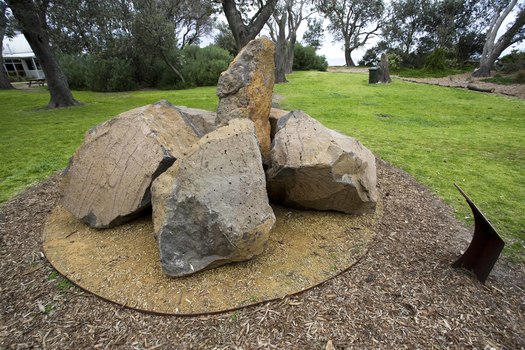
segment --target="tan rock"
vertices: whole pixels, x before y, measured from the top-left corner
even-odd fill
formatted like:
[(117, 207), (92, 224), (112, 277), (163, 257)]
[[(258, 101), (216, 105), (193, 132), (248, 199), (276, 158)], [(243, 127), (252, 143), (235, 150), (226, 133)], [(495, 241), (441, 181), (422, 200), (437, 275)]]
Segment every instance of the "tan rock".
[(288, 111), (276, 108), (271, 108), (269, 118), (271, 129), (270, 135), (271, 135), (272, 142), (274, 138), (277, 131), (277, 124), (280, 118), (284, 116), (289, 113), (291, 112), (289, 111)]
[(275, 47), (272, 41), (263, 37), (251, 41), (241, 51), (230, 65), (227, 71), (222, 73), (218, 81), (217, 93), (219, 100), (217, 115), (222, 126), (234, 118), (248, 118), (254, 122), (262, 155), (264, 162), (268, 160), (271, 145), (269, 115), (272, 104), (272, 94), (274, 82), (274, 73), (275, 65), (274, 61)]
[(375, 156), (356, 139), (338, 133), (325, 127), (321, 124), (301, 111), (294, 111), (280, 118), (277, 124), (277, 132), (273, 141), (270, 167), (267, 171), (268, 189), (270, 199), (293, 207), (320, 210), (332, 210), (355, 214), (373, 212), (377, 200)]
[(275, 219), (267, 198), (264, 170), (253, 123), (246, 119), (233, 119), (228, 125), (206, 135), (195, 145), (187, 156), (179, 160), (167, 171), (154, 181), (152, 188), (153, 220), (159, 246), (162, 268), (168, 276), (182, 276), (231, 262), (247, 260), (262, 252)]
[(72, 157), (62, 183), (63, 205), (77, 217), (93, 227), (100, 228), (112, 227), (131, 219), (150, 206), (150, 187), (153, 180), (172, 165), (175, 160), (185, 155), (191, 146), (199, 140), (196, 134), (187, 124), (179, 111), (165, 100), (155, 104), (137, 108), (123, 113), (116, 117), (95, 127), (86, 134), (84, 143)]

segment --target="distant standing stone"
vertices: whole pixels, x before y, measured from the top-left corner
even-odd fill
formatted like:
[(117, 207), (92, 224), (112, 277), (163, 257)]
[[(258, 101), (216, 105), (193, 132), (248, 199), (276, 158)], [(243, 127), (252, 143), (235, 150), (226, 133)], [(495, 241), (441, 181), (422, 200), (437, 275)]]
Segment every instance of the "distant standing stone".
[(174, 277), (188, 275), (204, 269), (212, 268), (231, 262), (248, 260), (261, 253), (267, 241), (269, 232), (275, 222), (275, 216), (268, 202), (264, 171), (253, 122), (246, 119), (233, 119), (229, 124), (206, 135), (195, 145), (187, 156), (179, 160), (167, 171), (156, 179), (152, 187), (153, 221), (159, 247), (162, 268), (167, 275)]
[(270, 167), (267, 172), (269, 198), (278, 203), (301, 209), (332, 210), (355, 214), (369, 213), (374, 211), (378, 196), (376, 186), (376, 171), (374, 155), (357, 140), (329, 129), (303, 112), (297, 110), (279, 118), (277, 125), (277, 131), (272, 146)]
[(384, 52), (381, 56), (381, 60), (379, 64), (378, 75), (378, 82), (381, 83), (391, 83), (391, 80), (389, 72), (389, 64), (387, 56)]
[(176, 159), (185, 155), (192, 145), (198, 141), (197, 135), (187, 123), (179, 111), (166, 101), (162, 101), (155, 104), (133, 109), (97, 126), (86, 133), (84, 144), (75, 152), (65, 173), (62, 184), (62, 202), (66, 209), (92, 227), (105, 228), (116, 226), (133, 218), (149, 207), (151, 198), (150, 187), (153, 180), (174, 163)]
[(225, 125), (229, 121), (236, 118), (248, 118), (254, 122), (262, 155), (264, 162), (268, 159), (271, 145), (269, 115), (272, 104), (272, 94), (274, 83), (275, 65), (274, 61), (275, 49), (274, 43), (267, 38), (261, 37), (250, 42), (245, 46), (230, 65), (227, 71), (223, 72), (220, 77), (217, 88), (217, 93), (219, 100), (217, 115), (221, 125)]

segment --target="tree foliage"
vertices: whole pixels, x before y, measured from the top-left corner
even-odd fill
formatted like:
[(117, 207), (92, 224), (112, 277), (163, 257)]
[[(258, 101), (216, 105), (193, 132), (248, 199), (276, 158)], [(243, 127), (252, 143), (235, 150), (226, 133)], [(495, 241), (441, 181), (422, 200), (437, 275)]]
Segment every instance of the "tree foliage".
[(382, 0), (373, 0), (369, 1), (363, 0), (318, 0), (318, 7), (320, 11), (329, 21), (328, 29), (333, 35), (336, 41), (342, 41), (344, 45), (345, 60), (347, 66), (353, 66), (355, 65), (351, 55), (354, 50), (365, 45), (370, 37), (377, 33), (381, 27), (384, 5)]
[(484, 29), (488, 24), (494, 0), (392, 0), (389, 5), (382, 30), (381, 41), (371, 50), (367, 54), (367, 61), (376, 60), (373, 55), (379, 55), (383, 52), (395, 53), (401, 57), (403, 66), (421, 67), (425, 64), (427, 57), (437, 49), (444, 50), (447, 65), (460, 65), (480, 55), (485, 39)]
[(218, 34), (215, 35), (214, 40), (214, 44), (228, 51), (232, 56), (237, 56), (238, 50), (235, 40), (231, 31), (228, 25), (223, 22), (219, 22), (216, 26), (217, 31), (218, 29)]
[(307, 30), (304, 32), (302, 40), (305, 44), (313, 47), (318, 51), (321, 47), (325, 38), (324, 33), (323, 22), (322, 18), (310, 17), (312, 18), (308, 18), (307, 23), (308, 23)]
[(293, 66), (293, 70), (311, 70), (326, 71), (328, 67), (328, 64), (324, 56), (316, 55), (316, 49), (312, 46), (303, 46), (299, 43), (296, 43), (294, 48), (295, 52)]
[[(82, 66), (86, 71), (85, 77), (88, 83), (75, 78), (75, 86), (102, 91), (117, 91), (144, 86), (186, 86), (195, 84), (195, 77), (187, 76), (183, 71), (183, 47), (198, 44), (202, 38), (211, 32), (217, 7), (213, 2), (202, 0), (123, 0), (116, 1), (106, 0), (95, 1), (85, 0), (50, 0), (50, 13), (48, 17), (49, 30), (52, 44), (61, 51), (61, 61), (68, 65), (68, 76), (76, 77), (77, 66)], [(71, 63), (70, 58), (76, 58), (80, 61), (78, 65)], [(121, 77), (112, 76), (119, 72)]]

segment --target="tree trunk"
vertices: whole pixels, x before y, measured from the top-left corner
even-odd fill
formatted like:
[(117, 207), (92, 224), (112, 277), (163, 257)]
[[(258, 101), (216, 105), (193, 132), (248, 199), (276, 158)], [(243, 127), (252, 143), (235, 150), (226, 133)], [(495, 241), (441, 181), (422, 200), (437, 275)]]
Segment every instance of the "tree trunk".
[(495, 59), (494, 60), (487, 58), (481, 58), (479, 67), (476, 68), (472, 74), (472, 77), (490, 77), (491, 70)]
[(287, 82), (286, 77), (287, 53), (286, 30), (287, 16), (285, 12), (280, 18), (275, 18), (278, 29), (278, 34), (276, 39), (275, 64), (275, 83), (282, 83)]
[(286, 49), (287, 51), (285, 71), (288, 74), (292, 73), (293, 69), (294, 54), (294, 50), (296, 42), (296, 34), (292, 33), (290, 33), (290, 39)]
[(268, 0), (257, 12), (250, 20), (249, 25), (245, 25), (241, 14), (237, 7), (235, 0), (222, 0), (222, 7), (230, 28), (234, 37), (239, 51), (250, 41), (254, 39), (259, 33), (273, 13), (277, 0)]
[(514, 23), (502, 34), (496, 42), (495, 38), (500, 28), (505, 19), (510, 13), (517, 2), (517, 0), (512, 0), (510, 4), (505, 8), (501, 14), (497, 14), (492, 20), (489, 29), (487, 33), (487, 37), (480, 60), (480, 66), (473, 71), (472, 76), (475, 77), (490, 77), (490, 71), (495, 61), (506, 48), (519, 41), (524, 39), (524, 35), (519, 33), (525, 24), (525, 7), (521, 8), (515, 19)]
[(0, 4), (0, 89), (14, 89), (10, 82), (8, 75), (4, 67), (4, 63), (2, 54), (3, 40), (6, 31), (7, 21), (5, 15), (6, 7), (6, 3), (2, 1)]
[(8, 0), (7, 2), (19, 24), (26, 39), (30, 45), (42, 68), (46, 77), (47, 84), (50, 94), (50, 101), (47, 108), (52, 108), (73, 106), (79, 104), (72, 96), (66, 77), (59, 64), (50, 46), (48, 34), (46, 30), (45, 15), (40, 8), (38, 10), (32, 0)]
[(352, 59), (351, 54), (353, 50), (352, 48), (348, 47), (349, 46), (345, 44), (345, 51), (344, 49), (345, 55), (345, 62), (347, 67), (355, 67), (355, 64), (353, 60)]
[(181, 79), (183, 83), (186, 83), (186, 81), (184, 77), (179, 71), (170, 61), (164, 51), (165, 50), (160, 49), (159, 50), (164, 61), (177, 76)]

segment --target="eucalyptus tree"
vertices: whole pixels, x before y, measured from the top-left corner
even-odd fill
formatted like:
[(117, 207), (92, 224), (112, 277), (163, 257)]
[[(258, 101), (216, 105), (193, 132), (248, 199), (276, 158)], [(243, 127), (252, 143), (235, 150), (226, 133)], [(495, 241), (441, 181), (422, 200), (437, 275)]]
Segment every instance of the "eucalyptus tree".
[(47, 0), (37, 2), (32, 0), (7, 0), (7, 4), (12, 11), (24, 36), (30, 45), (44, 72), (50, 94), (50, 101), (48, 104), (48, 108), (64, 107), (78, 105), (71, 92), (65, 75), (56, 58), (55, 54), (50, 46), (47, 22), (46, 17), (48, 2)]
[(382, 30), (382, 38), (385, 43), (392, 48), (397, 48), (405, 57), (418, 49), (419, 41), (425, 34), (426, 26), (426, 21), (425, 14), (429, 5), (429, 0), (392, 0), (388, 8), (388, 12)]
[(307, 30), (303, 33), (302, 41), (308, 45), (314, 47), (318, 51), (322, 45), (324, 39), (324, 35), (323, 22), (322, 18), (310, 17), (307, 21)]
[(238, 49), (235, 40), (231, 31), (227, 23), (220, 22), (214, 27), (218, 30), (218, 34), (214, 35), (214, 44), (228, 51), (231, 55), (235, 57), (238, 53)]
[(106, 52), (108, 57), (123, 56), (125, 51), (128, 56), (132, 54), (131, 37), (131, 31), (135, 13), (133, 4), (131, 0), (122, 0), (118, 1), (104, 0), (95, 1), (83, 0), (51, 0), (49, 4), (49, 10), (47, 15), (49, 27), (50, 39), (53, 45), (64, 54), (93, 54), (102, 55)]
[(369, 39), (377, 33), (381, 27), (384, 8), (383, 0), (317, 0), (318, 10), (327, 18), (329, 22), (328, 29), (334, 37), (335, 41), (342, 41), (344, 48), (346, 66), (356, 66), (351, 56), (353, 51), (365, 45)]
[(13, 87), (10, 82), (7, 72), (4, 68), (2, 52), (3, 44), (3, 39), (6, 33), (8, 24), (8, 19), (6, 14), (7, 6), (6, 1), (0, 0), (0, 89), (12, 89)]
[(503, 23), (517, 5), (517, 0), (505, 1), (496, 5), (495, 10), (487, 30), (486, 39), (480, 59), (480, 64), (471, 75), (475, 77), (485, 77), (490, 76), (490, 71), (495, 61), (501, 54), (504, 50), (514, 44), (525, 40), (525, 5), (520, 5), (513, 21), (507, 27), (498, 39), (497, 35)]
[(286, 82), (285, 74), (291, 73), (294, 59), (294, 48), (297, 41), (297, 33), (300, 26), (305, 20), (315, 13), (315, 8), (309, 4), (312, 2), (308, 0), (279, 0), (272, 16), (267, 23), (272, 39), (276, 44), (276, 82)]
[(227, 18), (228, 24), (234, 37), (238, 50), (245, 46), (248, 42), (252, 40), (258, 35), (265, 25), (274, 11), (276, 6), (277, 0), (261, 0), (257, 1), (243, 0), (214, 0), (221, 4), (224, 14)]

